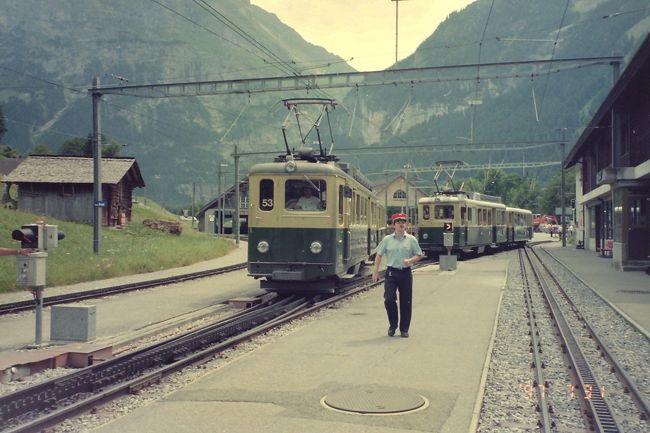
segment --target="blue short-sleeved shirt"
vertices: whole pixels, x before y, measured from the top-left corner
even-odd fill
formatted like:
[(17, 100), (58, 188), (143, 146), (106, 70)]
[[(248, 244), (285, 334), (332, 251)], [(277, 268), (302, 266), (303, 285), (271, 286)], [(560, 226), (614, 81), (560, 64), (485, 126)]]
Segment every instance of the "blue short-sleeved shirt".
[(403, 238), (397, 238), (394, 233), (384, 237), (375, 250), (378, 255), (386, 258), (386, 265), (391, 267), (400, 269), (404, 267), (404, 260), (416, 256), (421, 256), (423, 253), (416, 238), (412, 234), (405, 233)]

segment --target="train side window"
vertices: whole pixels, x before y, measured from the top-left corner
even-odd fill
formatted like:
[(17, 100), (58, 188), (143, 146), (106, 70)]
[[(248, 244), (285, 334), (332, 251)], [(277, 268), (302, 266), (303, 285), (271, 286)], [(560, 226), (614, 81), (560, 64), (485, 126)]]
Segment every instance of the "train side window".
[(260, 182), (259, 207), (261, 211), (269, 211), (273, 210), (274, 206), (274, 185), (273, 180), (269, 179), (262, 179)]
[(460, 209), (460, 213), (461, 225), (465, 225), (466, 223), (467, 212), (467, 208), (465, 207), (461, 207)]
[(454, 217), (454, 209), (453, 205), (436, 205), (434, 209), (434, 214), (436, 219), (453, 219)]
[(343, 224), (344, 220), (343, 218), (344, 214), (344, 207), (345, 199), (344, 186), (340, 184), (338, 194), (338, 224)]

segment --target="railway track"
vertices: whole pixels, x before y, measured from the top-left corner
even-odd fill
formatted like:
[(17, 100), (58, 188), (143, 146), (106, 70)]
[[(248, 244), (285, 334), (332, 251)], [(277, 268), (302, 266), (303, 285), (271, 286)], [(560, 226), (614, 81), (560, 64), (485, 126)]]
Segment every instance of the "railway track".
[[(85, 291), (47, 297), (43, 298), (43, 306), (45, 307), (59, 304), (77, 302), (82, 300), (91, 299), (159, 286), (172, 284), (197, 279), (213, 276), (246, 268), (247, 263), (241, 263), (223, 267), (162, 278), (108, 287)], [(0, 305), (0, 315), (4, 315), (19, 312), (32, 310), (35, 306), (35, 301), (19, 301)]]
[[(636, 363), (642, 365), (648, 362), (648, 338), (622, 315), (609, 312), (608, 316), (603, 316), (604, 312), (594, 313), (594, 307), (587, 304), (577, 292), (568, 289), (556, 276), (558, 263), (549, 264), (540, 258), (534, 250), (530, 248), (520, 252), (522, 271), (527, 286), (537, 285), (546, 303), (545, 308), (552, 319), (573, 378), (571, 384), (565, 384), (569, 389), (569, 397), (580, 404), (581, 412), (588, 430), (608, 433), (632, 431), (630, 425), (640, 424), (646, 428), (650, 413), (649, 405), (650, 391), (644, 369), (636, 367)], [(530, 305), (532, 287), (527, 287), (528, 321), (530, 326), (532, 363), (535, 368), (535, 381), (528, 390), (537, 399), (540, 416), (537, 426), (544, 431), (552, 432), (562, 422), (548, 400), (550, 395), (558, 396), (561, 392), (549, 389), (553, 381), (541, 366), (545, 362), (541, 352), (542, 344), (535, 338), (538, 334), (537, 323), (542, 318), (538, 314), (542, 309)], [(630, 338), (644, 346), (641, 350), (615, 348), (609, 341)], [(607, 335), (606, 328), (617, 328), (615, 335)], [(597, 327), (593, 321), (602, 322), (604, 318), (608, 323)]]

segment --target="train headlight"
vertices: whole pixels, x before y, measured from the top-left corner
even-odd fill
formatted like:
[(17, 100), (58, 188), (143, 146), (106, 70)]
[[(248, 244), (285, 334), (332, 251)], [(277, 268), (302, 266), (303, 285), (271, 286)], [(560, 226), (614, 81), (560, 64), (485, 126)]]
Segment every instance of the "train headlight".
[(428, 233), (424, 233), (422, 236), (423, 239), (426, 240), (430, 237), (429, 236)]
[(270, 248), (269, 243), (266, 241), (260, 241), (257, 245), (257, 251), (263, 254), (268, 252)]
[(310, 251), (314, 254), (319, 254), (322, 250), (322, 244), (318, 241), (313, 241), (310, 245)]
[(295, 161), (294, 160), (290, 160), (286, 162), (285, 167), (285, 171), (288, 173), (292, 173), (296, 171), (297, 165)]

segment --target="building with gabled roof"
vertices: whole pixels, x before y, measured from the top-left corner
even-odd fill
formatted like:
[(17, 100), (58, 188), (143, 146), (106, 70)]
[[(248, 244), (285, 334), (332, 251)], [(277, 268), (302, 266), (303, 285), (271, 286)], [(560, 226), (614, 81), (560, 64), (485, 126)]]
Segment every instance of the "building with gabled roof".
[(133, 158), (102, 158), (101, 173), (102, 195), (103, 203), (94, 204), (94, 170), (93, 157), (43, 156), (31, 155), (1, 180), (7, 185), (7, 189), (13, 184), (18, 185), (18, 209), (28, 212), (74, 222), (93, 223), (95, 205), (103, 207), (102, 224), (106, 226), (125, 225), (131, 218), (132, 193), (135, 188), (145, 186), (137, 161)]
[(576, 166), (576, 214), (578, 242), (586, 248), (612, 259), (612, 265), (621, 270), (637, 270), (650, 269), (650, 33), (635, 53), (565, 160), (564, 168)]
[(397, 175), (383, 183), (375, 183), (372, 190), (375, 192), (380, 203), (384, 205), (388, 216), (396, 212), (401, 212), (406, 213), (411, 221), (415, 224), (417, 223), (417, 203), (420, 198), (430, 195), (425, 190), (417, 186), (412, 180), (408, 180), (405, 176)]

